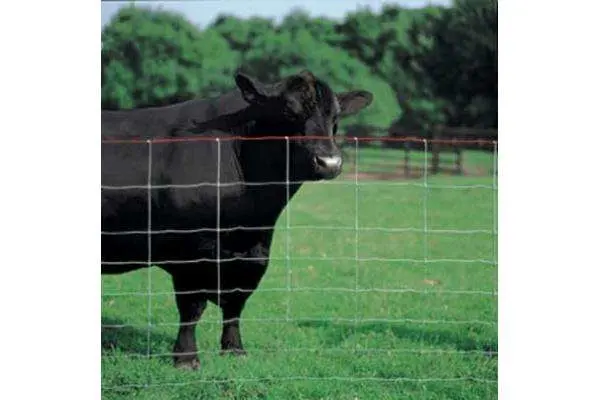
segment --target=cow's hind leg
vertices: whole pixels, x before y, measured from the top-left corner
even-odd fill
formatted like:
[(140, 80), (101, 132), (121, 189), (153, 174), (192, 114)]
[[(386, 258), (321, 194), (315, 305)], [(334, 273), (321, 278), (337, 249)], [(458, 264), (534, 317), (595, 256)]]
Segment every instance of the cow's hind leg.
[(193, 292), (182, 280), (173, 278), (176, 295), (176, 301), (180, 317), (180, 324), (177, 339), (173, 350), (174, 356), (174, 363), (177, 368), (190, 369), (197, 369), (200, 365), (197, 353), (197, 349), (195, 337), (195, 331), (197, 323), (206, 307), (207, 301), (203, 293)]

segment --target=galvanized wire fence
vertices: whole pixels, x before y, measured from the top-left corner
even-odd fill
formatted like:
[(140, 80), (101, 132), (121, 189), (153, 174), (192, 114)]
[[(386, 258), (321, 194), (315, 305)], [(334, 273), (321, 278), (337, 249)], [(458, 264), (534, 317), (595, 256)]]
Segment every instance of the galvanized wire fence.
[[(146, 185), (102, 186), (105, 191), (147, 190), (148, 215), (147, 230), (103, 231), (102, 235), (146, 235), (148, 247), (147, 259), (102, 262), (106, 265), (132, 265), (149, 266), (194, 264), (204, 261), (216, 263), (218, 269), (222, 263), (237, 260), (257, 260), (240, 255), (222, 256), (221, 233), (275, 228), (282, 239), (281, 251), (272, 254), (266, 277), (276, 269), (285, 271), (281, 286), (258, 287), (257, 293), (286, 293), (285, 314), (271, 317), (241, 316), (242, 323), (271, 324), (310, 322), (332, 322), (352, 324), (355, 328), (368, 323), (459, 325), (497, 327), (495, 315), (478, 319), (436, 318), (386, 317), (364, 315), (360, 295), (401, 296), (406, 293), (427, 296), (463, 296), (476, 297), (488, 302), (497, 302), (497, 287), (473, 288), (445, 288), (429, 281), (430, 287), (395, 287), (389, 283), (362, 285), (360, 272), (367, 265), (383, 263), (400, 267), (404, 265), (473, 265), (486, 270), (494, 283), (497, 268), (497, 142), (465, 140), (451, 142), (454, 146), (479, 144), (488, 150), (482, 152), (470, 151), (486, 157), (485, 168), (476, 165), (470, 172), (467, 158), (465, 175), (483, 177), (481, 181), (476, 182), (442, 174), (432, 175), (430, 169), (431, 141), (419, 139), (386, 139), (398, 141), (414, 141), (422, 144), (422, 150), (412, 152), (412, 168), (405, 168), (410, 158), (397, 149), (386, 149), (378, 145), (383, 139), (346, 138), (343, 147), (345, 155), (344, 172), (335, 180), (308, 183), (319, 188), (338, 188), (351, 187), (353, 194), (352, 217), (346, 216), (346, 224), (334, 219), (320, 223), (295, 223), (293, 207), (288, 204), (279, 218), (277, 226), (221, 226), (222, 205), (217, 201), (216, 226), (201, 226), (194, 228), (152, 229), (152, 191), (156, 189), (181, 189), (215, 187), (219, 198), (224, 187), (237, 186), (285, 185), (289, 201), (290, 185), (296, 183), (290, 176), (290, 162), (286, 163), (285, 182), (221, 182), (222, 143), (227, 140), (284, 140), (286, 144), (286, 158), (290, 160), (290, 142), (298, 138), (202, 138), (188, 140), (214, 140), (217, 147), (216, 182), (201, 182), (161, 185), (153, 184), (153, 145), (168, 143), (170, 139), (106, 141), (113, 144), (126, 143), (148, 147), (148, 174)], [(360, 217), (364, 206), (360, 203), (361, 191), (373, 185), (391, 188), (399, 195), (408, 189), (421, 191), (421, 222), (412, 226), (377, 226), (363, 223)], [(430, 202), (431, 190), (473, 192), (471, 199), (474, 203), (484, 201), (476, 193), (483, 191), (491, 193), (489, 204), (482, 205), (490, 215), (490, 225), (474, 227), (454, 226), (437, 227), (431, 223), (432, 214), (439, 212)], [(103, 290), (103, 298), (124, 298), (147, 297), (147, 322), (103, 324), (103, 328), (116, 330), (129, 327), (147, 331), (147, 354), (134, 354), (127, 357), (168, 358), (172, 353), (153, 352), (152, 329), (178, 326), (180, 321), (155, 318), (152, 299), (175, 296), (173, 291), (153, 289), (152, 268), (147, 268), (147, 290), (133, 291)], [(158, 234), (193, 234), (201, 232), (216, 232), (216, 258), (202, 258), (187, 260), (156, 259), (152, 253), (152, 241)], [(316, 287), (295, 284), (296, 264), (301, 262), (340, 263), (352, 264), (354, 268), (353, 285), (337, 284), (333, 278)], [(310, 293), (315, 299), (338, 294), (349, 294), (354, 296), (354, 316), (345, 315), (299, 316), (293, 312), (296, 297)], [(298, 251), (292, 240), (293, 232), (344, 234), (353, 241), (353, 252), (344, 254), (312, 254)], [(480, 353), (496, 355), (497, 349), (477, 350), (410, 348), (359, 348), (307, 347), (299, 343), (291, 343), (278, 351), (311, 353), (370, 352), (376, 357), (378, 353), (455, 354)], [(475, 234), (488, 236), (493, 251), (486, 257), (458, 257), (432, 254), (430, 247), (431, 237), (452, 237), (467, 244)], [(414, 234), (423, 238), (419, 257), (413, 252), (407, 256), (399, 243), (397, 249), (382, 255), (361, 246), (361, 241), (368, 235)], [(382, 378), (358, 376), (344, 377), (287, 376), (271, 377), (231, 378), (239, 382), (250, 381), (294, 380), (409, 381), (421, 382), (462, 380), (496, 383), (496, 380), (470, 376), (462, 378), (409, 377)], [(144, 387), (152, 385), (148, 382), (130, 382), (118, 387)], [(223, 292), (219, 270), (216, 288), (217, 300)], [(118, 353), (104, 352), (103, 357), (123, 357)], [(200, 354), (215, 353), (214, 349), (199, 349)], [(379, 214), (394, 213), (394, 209), (379, 209)], [(249, 345), (249, 353), (262, 351)], [(202, 320), (201, 323), (221, 323), (216, 320)], [(200, 378), (189, 383), (205, 382)], [(243, 291), (247, 289), (236, 288), (229, 291)], [(119, 389), (104, 386), (103, 390)], [(372, 147), (364, 146), (365, 142), (372, 143)], [(368, 205), (377, 209), (377, 203)], [(177, 381), (171, 385), (185, 384)]]

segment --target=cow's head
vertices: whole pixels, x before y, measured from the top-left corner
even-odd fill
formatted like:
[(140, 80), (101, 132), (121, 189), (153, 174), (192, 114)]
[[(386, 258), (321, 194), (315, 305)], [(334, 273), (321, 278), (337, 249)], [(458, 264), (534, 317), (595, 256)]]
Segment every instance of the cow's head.
[[(338, 176), (342, 169), (342, 153), (334, 141), (340, 119), (358, 112), (370, 104), (373, 98), (371, 93), (363, 90), (340, 93), (334, 93), (328, 85), (306, 70), (272, 84), (266, 84), (240, 72), (236, 74), (235, 81), (245, 100), (260, 111), (265, 117), (258, 133), (267, 136), (290, 136), (290, 179), (295, 180), (309, 180), (332, 179)], [(279, 155), (287, 156), (286, 150), (278, 146)], [(293, 140), (300, 136), (308, 136), (313, 138), (301, 140)], [(268, 156), (273, 157), (272, 153)]]

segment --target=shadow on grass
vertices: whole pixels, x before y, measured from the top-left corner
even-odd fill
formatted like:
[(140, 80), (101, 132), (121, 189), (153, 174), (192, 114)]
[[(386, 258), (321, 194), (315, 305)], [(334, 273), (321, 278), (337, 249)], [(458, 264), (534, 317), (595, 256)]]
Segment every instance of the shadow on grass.
[[(148, 331), (145, 329), (128, 326), (120, 319), (102, 317), (101, 322), (101, 346), (103, 352), (120, 351), (124, 353), (138, 355), (148, 355)], [(175, 336), (171, 337), (155, 331), (150, 331), (150, 342), (151, 350), (155, 348), (159, 345), (162, 347), (168, 343), (170, 347), (175, 340)]]
[(361, 324), (357, 327), (353, 324), (324, 321), (308, 321), (297, 323), (301, 328), (323, 329), (325, 333), (325, 341), (327, 345), (338, 346), (353, 335), (378, 334), (384, 335), (390, 332), (397, 338), (410, 340), (419, 343), (436, 346), (449, 346), (461, 351), (480, 351), (488, 353), (492, 356), (496, 356), (498, 351), (497, 336), (490, 338), (491, 327), (473, 326), (454, 326), (450, 328), (440, 328), (433, 325), (424, 325), (417, 327), (402, 325), (394, 325), (387, 323), (367, 323)]

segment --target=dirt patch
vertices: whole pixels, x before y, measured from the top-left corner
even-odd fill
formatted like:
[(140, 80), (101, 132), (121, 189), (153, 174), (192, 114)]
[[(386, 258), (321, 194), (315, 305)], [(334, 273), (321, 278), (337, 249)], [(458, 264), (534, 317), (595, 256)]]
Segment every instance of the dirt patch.
[[(357, 178), (360, 180), (406, 180), (423, 178), (425, 170), (421, 167), (412, 167), (408, 170), (403, 167), (397, 167), (396, 169), (383, 171), (379, 171), (359, 172), (358, 174), (351, 172), (343, 173), (342, 179), (353, 180)], [(462, 172), (459, 175), (453, 167), (440, 167), (439, 172), (435, 175), (460, 176), (488, 176), (490, 172), (483, 168), (477, 168), (471, 169), (464, 168)], [(430, 171), (428, 171), (428, 176), (433, 176), (434, 174)]]

